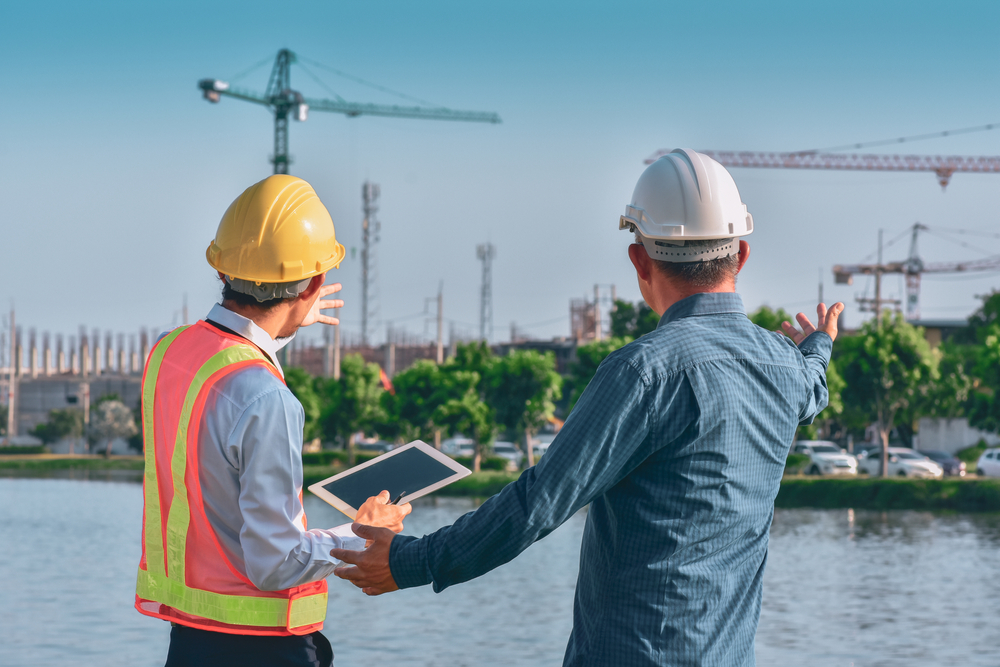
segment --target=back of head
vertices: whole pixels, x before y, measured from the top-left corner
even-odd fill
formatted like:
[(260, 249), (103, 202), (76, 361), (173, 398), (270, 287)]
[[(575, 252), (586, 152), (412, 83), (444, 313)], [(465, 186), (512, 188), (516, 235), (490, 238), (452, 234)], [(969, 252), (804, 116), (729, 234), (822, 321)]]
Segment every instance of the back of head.
[(332, 218), (309, 183), (293, 176), (279, 174), (270, 176), (247, 189), (233, 202), (222, 217), (215, 237), (205, 253), (209, 264), (226, 276), (222, 297), (242, 305), (266, 309), (297, 296), (308, 287), (312, 277), (338, 267), (345, 254), (344, 246), (337, 242)]
[(642, 245), (658, 270), (669, 277), (695, 288), (709, 288), (735, 277), (739, 267), (739, 238), (753, 232), (753, 219), (742, 202), (733, 178), (723, 166), (708, 156), (688, 149), (677, 149), (653, 162), (640, 176), (625, 214), (620, 217), (619, 228), (635, 233), (636, 242)]

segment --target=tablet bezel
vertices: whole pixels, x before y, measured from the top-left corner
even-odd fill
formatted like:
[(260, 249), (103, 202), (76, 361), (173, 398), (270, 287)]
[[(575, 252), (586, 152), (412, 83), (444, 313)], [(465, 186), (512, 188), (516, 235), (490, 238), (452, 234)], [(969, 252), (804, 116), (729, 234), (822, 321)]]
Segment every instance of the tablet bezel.
[(388, 458), (412, 448), (416, 448), (452, 470), (454, 474), (442, 480), (415, 492), (406, 494), (399, 500), (399, 504), (403, 504), (432, 492), (467, 476), (472, 472), (448, 456), (423, 441), (417, 440), (380, 455), (370, 460), (309, 486), (308, 490), (349, 517), (354, 520), (359, 509), (351, 506), (341, 499), (322, 487), (327, 484), (345, 477), (365, 468), (381, 462)]

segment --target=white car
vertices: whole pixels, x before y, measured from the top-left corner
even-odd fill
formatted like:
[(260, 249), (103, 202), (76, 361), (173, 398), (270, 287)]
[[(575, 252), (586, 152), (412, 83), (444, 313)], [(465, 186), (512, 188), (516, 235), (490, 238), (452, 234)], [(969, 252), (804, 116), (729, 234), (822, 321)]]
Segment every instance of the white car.
[(1000, 449), (994, 448), (986, 450), (979, 458), (976, 465), (976, 471), (978, 475), (990, 477), (1000, 477)]
[(543, 456), (552, 442), (555, 438), (557, 434), (549, 434), (548, 433), (535, 435), (532, 439), (532, 447), (533, 453), (536, 458)]
[(442, 441), (441, 446), (441, 451), (446, 454), (453, 456), (474, 456), (475, 442), (471, 439), (459, 435)]
[[(897, 447), (889, 447), (888, 476), (928, 478), (940, 478), (944, 475), (942, 467), (930, 459), (909, 448)], [(859, 465), (862, 470), (871, 476), (877, 476), (881, 474), (881, 449), (874, 449), (859, 455)]]
[(798, 441), (793, 449), (795, 454), (804, 454), (810, 457), (811, 463), (807, 469), (808, 474), (817, 475), (856, 475), (858, 471), (858, 460), (831, 441)]
[(519, 470), (523, 459), (524, 455), (513, 443), (509, 442), (498, 441), (493, 444), (493, 452), (495, 456), (504, 458), (508, 460), (508, 470)]

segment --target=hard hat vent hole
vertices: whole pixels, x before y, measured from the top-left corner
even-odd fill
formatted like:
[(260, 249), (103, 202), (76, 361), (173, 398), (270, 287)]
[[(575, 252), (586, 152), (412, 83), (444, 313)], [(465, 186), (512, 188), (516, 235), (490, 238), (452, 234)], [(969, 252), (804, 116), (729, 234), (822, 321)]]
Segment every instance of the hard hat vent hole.
[(732, 234), (734, 233), (734, 227), (732, 223), (729, 223), (728, 225), (729, 233)]

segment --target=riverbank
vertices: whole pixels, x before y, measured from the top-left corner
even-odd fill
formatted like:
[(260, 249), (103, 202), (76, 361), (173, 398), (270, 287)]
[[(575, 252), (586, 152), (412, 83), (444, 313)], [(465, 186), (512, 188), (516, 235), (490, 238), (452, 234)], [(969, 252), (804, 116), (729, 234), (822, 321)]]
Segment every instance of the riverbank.
[[(791, 476), (784, 477), (775, 502), (775, 507), (831, 509), (847, 508), (877, 510), (942, 510), (968, 512), (1000, 512), (1000, 479), (987, 479), (974, 477), (931, 480), (901, 478), (835, 477)], [(13, 455), (0, 458), (0, 476), (78, 476), (115, 474), (121, 478), (141, 479), (143, 460), (141, 456), (113, 456), (109, 458), (83, 455)], [(485, 498), (494, 495), (519, 477), (519, 472), (484, 471), (473, 474), (438, 491), (435, 495)], [(343, 465), (304, 465), (304, 482), (307, 486), (344, 470)]]

